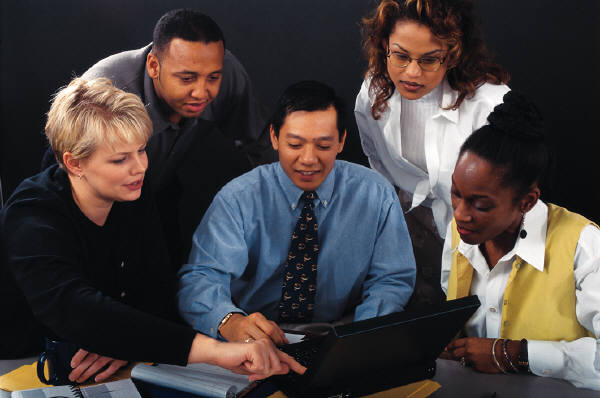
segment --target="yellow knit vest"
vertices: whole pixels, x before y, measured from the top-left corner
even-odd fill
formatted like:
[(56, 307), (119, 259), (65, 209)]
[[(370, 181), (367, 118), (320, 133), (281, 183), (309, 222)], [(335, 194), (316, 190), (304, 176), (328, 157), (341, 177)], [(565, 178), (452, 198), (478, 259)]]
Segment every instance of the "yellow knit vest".
[[(577, 322), (575, 305), (574, 256), (581, 231), (588, 224), (596, 225), (582, 216), (555, 205), (548, 204), (548, 226), (547, 230), (544, 269), (542, 273), (516, 255), (503, 297), (502, 322), (500, 337), (517, 340), (524, 338), (535, 340), (568, 341), (593, 335)], [(453, 253), (447, 293), (448, 300), (464, 297), (469, 294), (472, 278), (473, 268), (465, 257), (456, 249), (460, 239), (454, 219), (452, 225), (452, 241)]]

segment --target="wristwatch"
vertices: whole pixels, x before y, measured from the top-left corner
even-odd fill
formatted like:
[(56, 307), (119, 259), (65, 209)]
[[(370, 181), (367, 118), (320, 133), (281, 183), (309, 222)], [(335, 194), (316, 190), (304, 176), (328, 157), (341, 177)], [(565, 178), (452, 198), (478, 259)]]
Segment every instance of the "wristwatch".
[(526, 373), (530, 373), (528, 358), (528, 354), (527, 341), (526, 339), (522, 339), (520, 342), (519, 354), (518, 361), (518, 365), (521, 372)]

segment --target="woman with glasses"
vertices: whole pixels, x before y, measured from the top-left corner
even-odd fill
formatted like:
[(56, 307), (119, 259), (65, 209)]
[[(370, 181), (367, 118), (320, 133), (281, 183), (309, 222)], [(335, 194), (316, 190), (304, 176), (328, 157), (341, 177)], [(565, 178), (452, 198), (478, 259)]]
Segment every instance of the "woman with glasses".
[(462, 145), (452, 178), (451, 190), (454, 219), (447, 233), (442, 264), (442, 286), (449, 300), (477, 294), (482, 304), (465, 325), (465, 336), (449, 344), (444, 356), (486, 373), (504, 373), (531, 372), (537, 375), (565, 379), (577, 386), (600, 390), (600, 233), (599, 227), (582, 216), (555, 205), (542, 202), (539, 184), (544, 179), (549, 161), (549, 153), (545, 143), (541, 117), (536, 107), (521, 95), (509, 92), (489, 116), (489, 123), (476, 131)]
[(406, 220), (413, 244), (417, 265), (417, 280), (411, 304), (440, 301), (443, 297), (439, 288), (440, 262), (444, 236), (452, 215), (450, 196), (450, 178), (460, 146), (473, 131), (485, 123), (486, 117), (509, 89), (505, 84), (509, 77), (502, 67), (493, 62), (484, 45), (470, 1), (462, 0), (382, 0), (372, 16), (363, 20), (364, 49), (370, 65), (356, 101), (355, 114), (363, 149), (371, 165), (397, 187), (398, 195), (406, 213)]
[(55, 96), (49, 112), (45, 131), (58, 163), (19, 185), (0, 213), (1, 256), (0, 279), (0, 296), (6, 321), (0, 329), (0, 358), (27, 356), (42, 351), (44, 337), (82, 348), (72, 356), (70, 380), (80, 382), (92, 377), (101, 382), (129, 361), (147, 361), (185, 365), (194, 362), (212, 363), (257, 378), (303, 368), (291, 358), (280, 351), (267, 339), (240, 344), (218, 342), (177, 321), (175, 301), (176, 279), (172, 273), (156, 210), (144, 179), (148, 161), (145, 149), (152, 130), (151, 121), (141, 100), (135, 95), (116, 88), (106, 79), (85, 80), (77, 78)]

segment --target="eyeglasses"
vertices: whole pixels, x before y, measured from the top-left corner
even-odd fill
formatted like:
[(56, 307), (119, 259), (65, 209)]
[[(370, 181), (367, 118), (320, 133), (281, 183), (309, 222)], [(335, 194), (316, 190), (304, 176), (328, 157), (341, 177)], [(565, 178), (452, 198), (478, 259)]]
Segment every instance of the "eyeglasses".
[(400, 52), (392, 52), (388, 49), (387, 57), (390, 59), (390, 63), (394, 66), (398, 67), (403, 68), (407, 67), (413, 60), (417, 62), (419, 66), (423, 71), (434, 72), (438, 70), (446, 59), (447, 55), (443, 57), (431, 56), (424, 56), (420, 58), (416, 59), (411, 58), (408, 54)]

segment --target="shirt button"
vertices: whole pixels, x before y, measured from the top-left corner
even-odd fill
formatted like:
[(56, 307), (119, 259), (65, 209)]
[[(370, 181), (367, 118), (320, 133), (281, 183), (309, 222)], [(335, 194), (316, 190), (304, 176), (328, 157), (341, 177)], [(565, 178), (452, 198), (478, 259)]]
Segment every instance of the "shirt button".
[(507, 305), (508, 304), (508, 300), (505, 299), (503, 302), (503, 305)]
[(328, 204), (327, 200), (324, 200), (323, 202), (324, 206), (327, 206), (327, 202)]
[(121, 292), (120, 297), (123, 298), (126, 296), (126, 292), (122, 291), (124, 292)]
[(294, 203), (292, 203), (291, 206), (292, 209), (295, 209), (296, 208), (296, 204)]
[(495, 311), (497, 311), (495, 307), (490, 307), (489, 310), (490, 312), (495, 313), (497, 312)]

